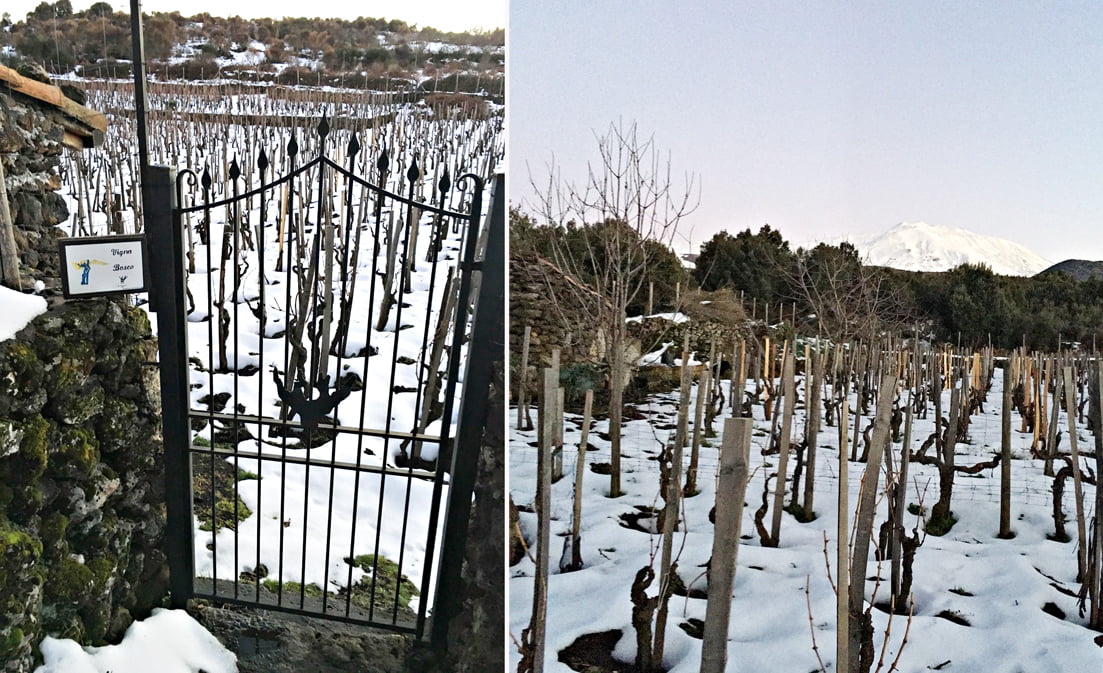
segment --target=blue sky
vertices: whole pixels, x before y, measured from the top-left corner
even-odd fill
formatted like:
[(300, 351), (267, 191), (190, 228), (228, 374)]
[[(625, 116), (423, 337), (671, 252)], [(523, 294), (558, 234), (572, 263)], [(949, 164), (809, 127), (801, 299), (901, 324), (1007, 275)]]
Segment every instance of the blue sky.
[(684, 227), (697, 245), (722, 228), (734, 231), (769, 223), (792, 242), (882, 231), (899, 222), (921, 220), (1009, 238), (1054, 261), (1069, 258), (1103, 258), (1103, 3), (953, 2), (895, 3), (857, 2), (660, 2), (656, 0), (553, 1), (513, 0), (508, 33), (510, 194), (514, 203), (529, 198), (528, 170), (539, 180), (553, 155), (566, 176), (584, 177), (585, 161), (595, 157), (594, 133), (617, 119), (633, 122), (670, 153), (674, 170), (696, 172), (701, 185), (701, 205)]
[[(346, 0), (321, 0), (307, 3), (287, 0), (236, 0), (230, 4), (223, 0), (142, 0), (141, 5), (143, 12), (164, 12), (179, 11), (186, 16), (206, 12), (216, 16), (238, 15), (244, 18), (271, 17), (331, 17), (352, 19), (360, 16), (401, 20), (423, 27), (429, 26), (446, 31), (461, 31), (471, 29), (489, 29), (505, 26), (507, 0), (473, 0), (469, 2), (447, 2), (443, 0), (372, 0), (368, 2), (353, 2)], [(0, 12), (9, 12), (14, 21), (23, 20), (42, 0), (4, 0)], [(130, 12), (130, 0), (106, 0), (117, 11)], [(81, 11), (94, 4), (96, 0), (71, 0), (74, 10)]]

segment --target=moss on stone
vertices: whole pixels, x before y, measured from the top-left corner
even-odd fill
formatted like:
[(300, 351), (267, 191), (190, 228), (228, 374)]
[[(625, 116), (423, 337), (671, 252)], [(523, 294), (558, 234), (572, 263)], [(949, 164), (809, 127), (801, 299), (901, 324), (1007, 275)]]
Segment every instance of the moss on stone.
[(63, 557), (55, 562), (49, 569), (48, 581), (45, 587), (46, 598), (62, 601), (77, 603), (81, 602), (93, 588), (95, 581), (94, 573), (85, 565), (70, 557)]
[(68, 546), (65, 542), (65, 534), (70, 520), (59, 512), (51, 512), (43, 517), (39, 527), (41, 541), (47, 556), (51, 555), (51, 550), (54, 555), (59, 555), (66, 552)]
[[(236, 530), (238, 522), (246, 520), (253, 513), (238, 496), (235, 500), (219, 499), (214, 504), (214, 525), (218, 528), (226, 528), (232, 530)], [(212, 531), (212, 523), (211, 510), (207, 508), (203, 511), (196, 510), (196, 515), (201, 521), (200, 529), (206, 531)]]
[(236, 529), (237, 524), (251, 516), (252, 512), (237, 494), (236, 482), (256, 477), (257, 476), (234, 467), (229, 461), (209, 455), (198, 454), (193, 457), (193, 510), (195, 515), (201, 522), (200, 529), (206, 531), (218, 528)]
[(0, 637), (0, 660), (5, 660), (9, 659), (11, 655), (16, 653), (22, 644), (25, 635), (22, 629), (18, 627), (11, 627), (7, 632)]
[(48, 422), (40, 416), (35, 416), (22, 425), (23, 437), (20, 447), (20, 455), (24, 461), (20, 468), (20, 473), (25, 482), (33, 481), (41, 475), (47, 465), (48, 433), (50, 426)]
[(29, 533), (14, 528), (6, 521), (1, 521), (0, 526), (0, 586), (11, 596), (18, 598), (24, 584), (35, 581), (32, 577), (34, 568), (42, 556), (42, 543)]
[(87, 381), (95, 360), (94, 353), (91, 345), (83, 341), (70, 341), (63, 345), (62, 357), (54, 369), (54, 375), (50, 385), (51, 393), (59, 392), (83, 386)]
[(112, 555), (108, 554), (89, 560), (87, 566), (92, 573), (97, 590), (101, 590), (107, 586), (118, 569), (118, 560)]
[[(365, 571), (369, 575), (360, 579), (353, 589), (353, 603), (367, 608), (369, 603), (374, 603), (376, 609), (389, 611), (393, 609), (395, 604), (396, 590), (398, 595), (398, 606), (400, 610), (407, 609), (412, 599), (420, 594), (417, 588), (405, 575), (399, 575), (398, 566), (395, 562), (384, 556), (369, 555), (359, 555), (352, 560), (351, 565)], [(374, 576), (374, 601), (372, 598)]]
[(99, 459), (98, 442), (94, 433), (86, 428), (70, 427), (61, 431), (58, 449), (61, 456), (73, 466), (82, 473), (90, 473)]
[[(304, 589), (302, 584), (297, 582), (288, 581), (282, 583), (282, 595), (287, 596), (298, 595), (301, 591), (306, 597), (321, 598), (324, 592), (317, 584), (313, 583), (307, 584)], [(276, 580), (265, 579), (261, 581), (262, 587), (269, 591), (275, 593), (279, 592), (280, 583)], [(331, 592), (330, 596), (335, 596)]]

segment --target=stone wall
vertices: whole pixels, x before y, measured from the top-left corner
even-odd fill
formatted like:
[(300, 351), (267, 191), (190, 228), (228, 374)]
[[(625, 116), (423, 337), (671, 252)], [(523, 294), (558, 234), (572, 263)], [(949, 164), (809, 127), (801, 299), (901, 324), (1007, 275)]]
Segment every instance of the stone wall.
[(561, 348), (561, 360), (564, 364), (600, 360), (603, 354), (598, 352), (604, 340), (590, 310), (585, 305), (586, 301), (600, 301), (596, 294), (579, 286), (564, 273), (548, 261), (535, 255), (513, 255), (510, 259), (509, 297), (510, 309), (510, 364), (515, 371), (520, 365), (525, 327), (531, 326), (529, 362), (531, 368), (549, 366), (552, 349)]
[(158, 381), (155, 369), (147, 365), (156, 359), (156, 349), (145, 312), (108, 299), (65, 303), (35, 319), (13, 339), (0, 343), (0, 671), (30, 671), (42, 636), (70, 637), (84, 644), (99, 645), (118, 640), (132, 620), (146, 617), (152, 608), (160, 605), (167, 588), (167, 568), (161, 548), (164, 524)]
[(62, 142), (65, 132), (60, 112), (27, 96), (5, 93), (0, 88), (0, 162), (3, 166), (17, 248), (21, 263), (21, 273), (24, 290), (32, 288), (36, 280), (45, 282), (47, 297), (60, 291), (60, 275), (58, 266), (57, 239), (62, 235), (56, 225), (66, 220), (69, 214), (65, 201), (56, 191), (61, 187), (58, 169), (65, 146)]
[(156, 347), (145, 312), (111, 299), (62, 303), (57, 240), (63, 235), (57, 226), (68, 218), (68, 209), (60, 193), (59, 167), (66, 145), (81, 147), (81, 136), (92, 131), (81, 120), (103, 117), (64, 98), (56, 87), (3, 70), (0, 91), (0, 154), (23, 291), (35, 290), (49, 298), (52, 308), (11, 339), (0, 343), (0, 672), (30, 672), (39, 661), (38, 644), (45, 635), (71, 638), (83, 644), (100, 645), (118, 641), (132, 621), (146, 617), (167, 595), (167, 565), (161, 548), (165, 525), (159, 389), (155, 367)]

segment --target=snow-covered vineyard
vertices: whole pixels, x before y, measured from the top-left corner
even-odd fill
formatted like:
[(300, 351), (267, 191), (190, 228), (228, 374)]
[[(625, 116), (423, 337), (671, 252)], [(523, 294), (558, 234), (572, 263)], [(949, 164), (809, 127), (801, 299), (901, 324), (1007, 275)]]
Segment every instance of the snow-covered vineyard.
[[(851, 559), (857, 558), (862, 486), (879, 474), (867, 497), (875, 505), (862, 605), (874, 626), (868, 671), (1097, 671), (1103, 659), (1099, 631), (1089, 627), (1099, 608), (1095, 537), (1095, 438), (1085, 426), (1092, 411), (1084, 401), (1093, 371), (1082, 354), (1063, 360), (1076, 371), (1071, 419), (1066, 409), (1060, 366), (1039, 369), (1028, 359), (1009, 360), (965, 353), (956, 358), (923, 356), (924, 385), (914, 386), (909, 350), (887, 356), (880, 371), (897, 376), (883, 423), (888, 447), (880, 461), (874, 451), (857, 460), (878, 439), (874, 390), (858, 391), (877, 376), (832, 376), (829, 357), (825, 376), (806, 387), (804, 344), (799, 345), (790, 403), (781, 394), (786, 376), (779, 356), (770, 374), (746, 377), (753, 425), (726, 644), (721, 644), (729, 671), (848, 671), (835, 659), (839, 619), (839, 485), (843, 485)], [(589, 429), (581, 489), (581, 569), (569, 572), (577, 451), (584, 427), (581, 413), (564, 414), (562, 478), (551, 486), (545, 671), (637, 671), (638, 641), (650, 644), (665, 636), (660, 670), (676, 673), (702, 672), (706, 608), (709, 600), (708, 567), (713, 558), (714, 519), (739, 493), (717, 493), (721, 444), (726, 421), (732, 416), (730, 388), (739, 378), (725, 369), (696, 428), (694, 411), (706, 366), (699, 366), (697, 380), (688, 391), (656, 394), (626, 410), (621, 452), (623, 496), (609, 498), (609, 422), (599, 416)], [(509, 653), (511, 670), (520, 664), (533, 610), (537, 531), (538, 427), (517, 429), (515, 408), (510, 441), (510, 484), (528, 554), (510, 569), (510, 630), (518, 646)], [(664, 493), (659, 470), (678, 430), (680, 401), (690, 401), (680, 483), (684, 485), (699, 440), (695, 495), (685, 492), (669, 546), (673, 568), (666, 626), (661, 635), (653, 617), (662, 580)], [(1001, 536), (1001, 467), (1005, 366), (1015, 387), (1010, 418), (1010, 535)], [(932, 519), (941, 492), (940, 471), (947, 465), (939, 444), (948, 442), (952, 455), (952, 528), (940, 536)], [(834, 412), (821, 418), (812, 442), (803, 444), (815, 386)], [(892, 554), (878, 555), (877, 547), (915, 549), (909, 572), (893, 567)], [(839, 433), (840, 405), (834, 405), (848, 379), (849, 428), (844, 440)], [(790, 426), (791, 450), (783, 463), (772, 438), (780, 436)], [(887, 521), (891, 509), (902, 512), (895, 545)], [(970, 414), (958, 412), (957, 396), (982, 401)], [(812, 486), (806, 490), (808, 445), (815, 447)], [(894, 587), (904, 593), (905, 607), (889, 610)], [(932, 384), (933, 372), (954, 372), (951, 384)], [(936, 408), (944, 418), (942, 437), (934, 441)], [(1059, 449), (1048, 472), (1046, 445)], [(640, 583), (645, 566), (655, 571), (651, 584)], [(1076, 494), (1081, 494), (1083, 524), (1078, 524)], [(901, 482), (902, 459), (909, 448), (907, 473)], [(776, 473), (786, 469), (779, 500)], [(1085, 570), (1078, 578), (1078, 555), (1083, 550)], [(815, 518), (809, 521), (802, 507), (810, 502)], [(1070, 431), (1080, 459), (1072, 462)], [(638, 626), (657, 630), (641, 637)]]

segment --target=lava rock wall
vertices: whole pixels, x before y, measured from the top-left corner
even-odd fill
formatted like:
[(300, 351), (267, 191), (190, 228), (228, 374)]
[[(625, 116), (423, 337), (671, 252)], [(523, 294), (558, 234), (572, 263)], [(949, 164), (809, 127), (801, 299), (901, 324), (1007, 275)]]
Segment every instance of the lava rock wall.
[(0, 160), (3, 166), (24, 290), (32, 288), (36, 281), (43, 281), (48, 289), (47, 294), (54, 294), (60, 286), (59, 259), (57, 253), (57, 239), (63, 235), (56, 226), (68, 218), (69, 212), (65, 200), (56, 191), (62, 186), (58, 171), (65, 147), (62, 141), (65, 130), (60, 119), (60, 112), (29, 97), (0, 92)]
[(165, 527), (159, 389), (155, 369), (147, 365), (155, 359), (156, 349), (145, 312), (108, 299), (66, 303), (36, 318), (14, 338), (0, 343), (0, 671), (30, 671), (38, 654), (37, 645), (45, 635), (72, 638), (84, 644), (99, 645), (118, 641), (130, 623), (160, 606), (167, 590), (167, 566), (161, 547)]

